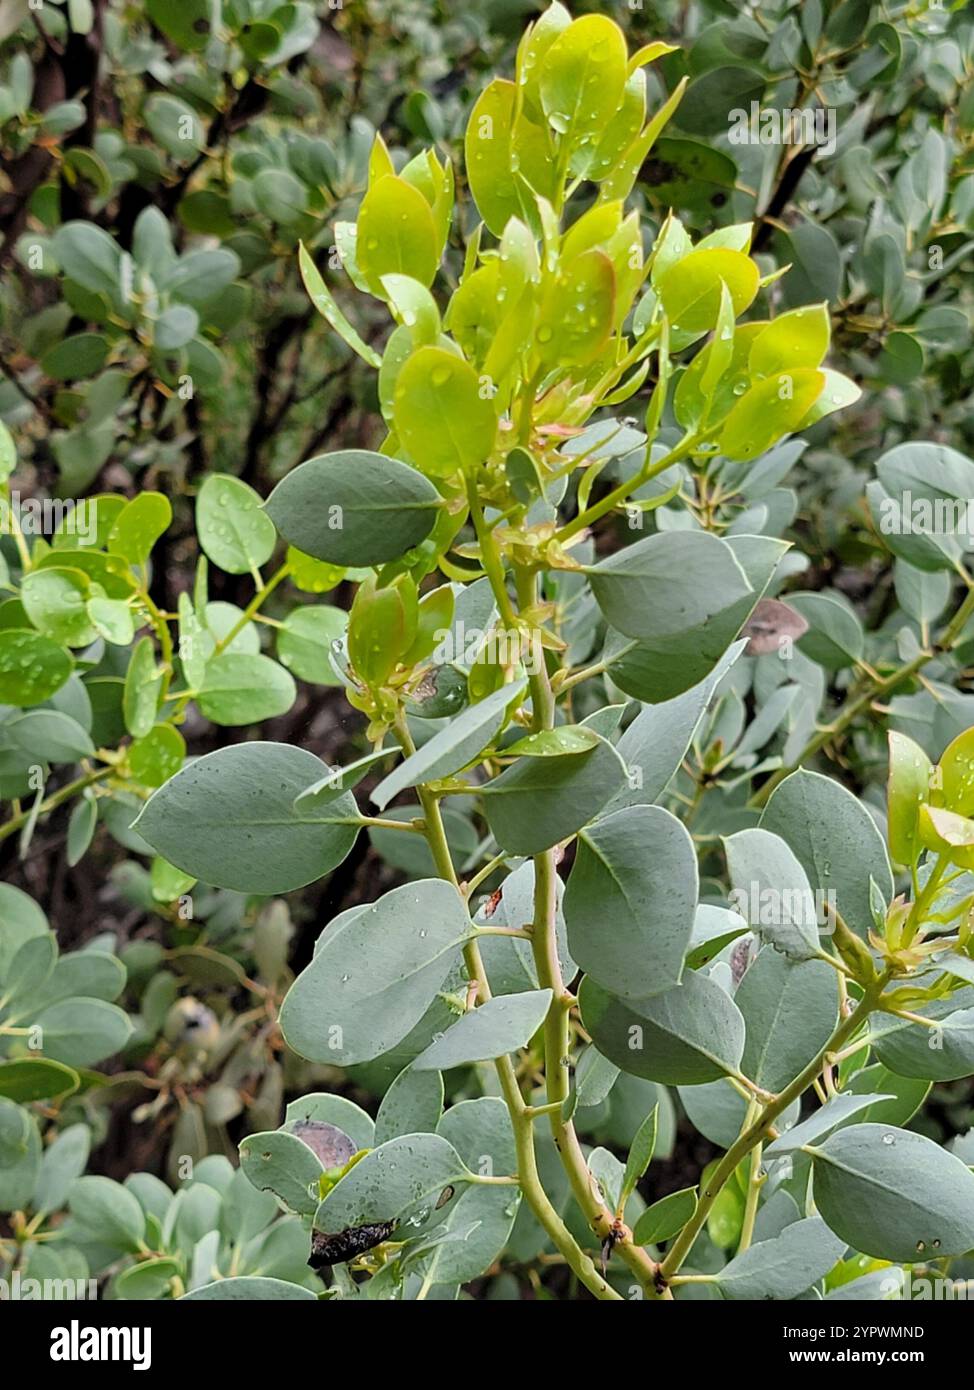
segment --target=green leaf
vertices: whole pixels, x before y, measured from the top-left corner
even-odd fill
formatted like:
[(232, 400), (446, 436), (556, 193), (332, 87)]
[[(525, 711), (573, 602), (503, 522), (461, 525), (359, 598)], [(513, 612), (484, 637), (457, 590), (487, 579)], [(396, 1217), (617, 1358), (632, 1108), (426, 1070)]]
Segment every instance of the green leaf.
[(16, 448), (13, 438), (7, 426), (0, 422), (0, 483), (6, 482), (14, 471), (17, 463)]
[(294, 799), (327, 771), (324, 764), (311, 753), (289, 745), (258, 741), (222, 748), (191, 763), (152, 795), (135, 824), (138, 833), (165, 859), (205, 883), (246, 892), (269, 894), (290, 892), (330, 872), (350, 852), (357, 833), (356, 825), (339, 823), (358, 816), (353, 796), (345, 795), (321, 813), (295, 812)]
[[(930, 797), (932, 765), (924, 751), (911, 739), (904, 734), (891, 731), (888, 735), (889, 749), (889, 772), (887, 806), (887, 834), (891, 858), (898, 863), (911, 866), (915, 863), (921, 848), (918, 832), (919, 806)], [(966, 814), (968, 809), (965, 805), (956, 805), (957, 812)], [(951, 806), (955, 806), (955, 799), (945, 793), (945, 798)], [(949, 747), (943, 759), (951, 752)]]
[(635, 1190), (638, 1182), (646, 1172), (652, 1160), (656, 1145), (658, 1126), (658, 1112), (659, 1108), (657, 1104), (639, 1127), (628, 1152), (617, 1208), (620, 1213), (624, 1212), (629, 1198)]
[(350, 791), (359, 783), (368, 771), (380, 761), (387, 760), (398, 751), (396, 746), (379, 748), (352, 763), (342, 766), (338, 765), (329, 769), (326, 775), (307, 788), (296, 798), (295, 809), (300, 812), (313, 812), (331, 804), (345, 792)]
[(893, 897), (893, 879), (885, 844), (874, 820), (860, 801), (836, 780), (802, 769), (789, 776), (775, 789), (762, 815), (761, 828), (777, 834), (788, 843), (808, 876), (813, 889), (836, 895), (838, 911), (853, 930), (865, 939), (873, 926), (869, 887), (872, 878), (886, 903)]
[(787, 601), (808, 623), (808, 629), (801, 637), (798, 644), (801, 651), (812, 659), (830, 670), (840, 670), (853, 665), (863, 659), (865, 643), (863, 628), (856, 613), (847, 605), (827, 594), (790, 592)]
[(54, 1140), (44, 1151), (41, 1161), (37, 1185), (33, 1194), (31, 1206), (35, 1212), (55, 1212), (65, 1204), (71, 1184), (82, 1175), (86, 1166), (91, 1146), (91, 1134), (86, 1124), (78, 1123), (69, 1126), (60, 1132)]
[(413, 786), (447, 777), (468, 765), (494, 741), (506, 722), (508, 708), (517, 701), (528, 683), (523, 677), (500, 688), (463, 711), (384, 778), (371, 794), (371, 799), (382, 810), (402, 791)]
[[(465, 1283), (487, 1270), (500, 1255), (507, 1244), (518, 1209), (520, 1193), (517, 1188), (471, 1184), (462, 1188), (450, 1206), (444, 1221), (436, 1226), (437, 1232), (457, 1232), (461, 1239), (443, 1241), (434, 1248), (429, 1260), (429, 1277), (444, 1283)], [(481, 1173), (488, 1164), (490, 1175), (501, 1176), (514, 1173), (517, 1163), (514, 1137), (506, 1105), (497, 1097), (483, 1097), (454, 1104), (440, 1120), (437, 1133), (451, 1144), (470, 1171)]]
[(0, 1096), (24, 1104), (39, 1100), (53, 1101), (73, 1093), (79, 1086), (79, 1074), (71, 1068), (54, 1061), (38, 1059), (17, 1059), (0, 1063)]
[(116, 243), (104, 230), (92, 223), (81, 221), (69, 221), (57, 229), (52, 240), (54, 254), (64, 274), (90, 293), (104, 295), (112, 304), (118, 300), (121, 286), (121, 253)]
[(400, 1072), (384, 1095), (376, 1116), (374, 1144), (378, 1146), (400, 1135), (436, 1131), (443, 1113), (444, 1088), (442, 1078), (438, 1072), (420, 1070), (411, 1064)]
[(381, 299), (386, 297), (381, 278), (391, 272), (406, 275), (429, 287), (436, 275), (439, 259), (438, 237), (431, 209), (424, 196), (402, 178), (390, 175), (376, 182), (368, 191), (359, 209), (356, 254), (358, 267), (372, 293)]
[(838, 984), (835, 969), (821, 960), (793, 961), (771, 945), (765, 945), (747, 969), (735, 995), (735, 1002), (743, 1015), (747, 1032), (741, 1068), (745, 1075), (766, 1091), (777, 1093), (797, 1077), (826, 1044), (839, 1018)]
[(804, 868), (783, 838), (762, 828), (749, 828), (727, 837), (724, 844), (733, 891), (731, 897), (746, 922), (761, 938), (792, 959), (809, 959), (819, 951), (819, 911)]
[(496, 237), (501, 236), (510, 218), (521, 215), (521, 206), (511, 166), (511, 136), (514, 119), (516, 88), (513, 82), (495, 79), (488, 84), (475, 103), (467, 123), (465, 138), (465, 166), (471, 192), (482, 220)]
[(473, 931), (458, 890), (441, 880), (421, 880), (386, 893), (376, 904), (348, 911), (330, 925), (311, 964), (299, 975), (281, 1007), (281, 1027), (290, 1047), (304, 1057), (344, 1066), (378, 1057), (399, 1043), (420, 1020), (446, 979), (459, 947)]
[(189, 53), (203, 50), (209, 41), (211, 31), (210, 24), (211, 9), (208, 0), (184, 0), (176, 7), (167, 0), (147, 0), (146, 12), (153, 24), (183, 52)]
[(299, 243), (299, 268), (305, 288), (316, 309), (348, 346), (373, 367), (378, 368), (381, 364), (381, 356), (362, 339), (341, 310), (324, 281), (313, 260), (303, 243)]
[(934, 1026), (913, 1023), (893, 1015), (879, 1014), (871, 1028), (876, 1058), (899, 1076), (937, 1081), (960, 1079), (974, 1071), (974, 989), (965, 988), (947, 998), (920, 1005), (915, 1012), (931, 1021)]
[(197, 497), (196, 522), (200, 545), (209, 559), (221, 569), (232, 574), (257, 573), (270, 557), (276, 544), (276, 533), (273, 521), (263, 510), (262, 498), (247, 484), (229, 474), (211, 474), (205, 479)]
[(587, 752), (597, 746), (600, 736), (593, 729), (582, 725), (559, 725), (559, 726), (527, 735), (503, 747), (504, 756), (538, 757), (542, 758)]
[(543, 57), (538, 77), (541, 105), (550, 125), (563, 139), (567, 148), (574, 149), (591, 141), (614, 114), (621, 101), (627, 75), (628, 57), (625, 40), (619, 26), (606, 16), (588, 15), (574, 21), (556, 38)]
[(616, 297), (616, 275), (611, 259), (601, 250), (593, 248), (584, 252), (568, 264), (550, 284), (540, 304), (534, 339), (538, 359), (548, 367), (562, 364), (583, 365), (595, 359), (606, 346), (613, 326)]
[(414, 1212), (427, 1214), (445, 1188), (470, 1182), (471, 1177), (452, 1145), (439, 1135), (415, 1134), (397, 1138), (371, 1151), (343, 1177), (319, 1206), (314, 1223), (315, 1230), (337, 1234), (354, 1226), (382, 1223), (402, 1218)]
[(83, 647), (94, 641), (97, 633), (85, 607), (92, 588), (87, 576), (79, 570), (68, 568), (45, 568), (33, 570), (25, 576), (21, 589), (21, 601), (32, 624), (47, 637), (62, 646)]
[(822, 1216), (835, 1233), (855, 1249), (876, 1258), (911, 1263), (964, 1254), (974, 1246), (974, 1173), (960, 1160), (923, 1135), (878, 1124), (859, 1124), (832, 1134), (819, 1146), (809, 1147), (813, 1160), (815, 1202)]
[(114, 645), (127, 646), (131, 644), (135, 630), (133, 613), (131, 607), (125, 600), (99, 597), (88, 598), (86, 605), (87, 615), (97, 634)]
[(286, 713), (294, 703), (297, 693), (293, 679), (285, 669), (266, 656), (225, 652), (207, 662), (201, 687), (196, 695), (198, 706), (206, 718), (221, 726), (240, 726), (263, 721)]
[(175, 1287), (175, 1281), (180, 1278), (182, 1267), (179, 1259), (168, 1257), (146, 1259), (122, 1271), (113, 1281), (113, 1293), (118, 1299), (140, 1301), (157, 1301), (168, 1297)]
[(306, 554), (333, 565), (377, 565), (397, 559), (428, 536), (434, 525), (443, 502), (432, 484), (413, 468), (397, 460), (363, 450), (349, 450), (313, 457), (285, 476), (268, 499), (267, 512), (282, 536)]
[(800, 426), (822, 394), (826, 384), (825, 374), (820, 369), (798, 368), (760, 381), (742, 395), (728, 415), (719, 438), (719, 449), (728, 459), (750, 460), (765, 452), (778, 440)]
[(7, 1212), (27, 1208), (35, 1187), (40, 1163), (42, 1147), (37, 1124), (31, 1114), (9, 1100), (0, 1097), (0, 1211)]
[(740, 642), (733, 645), (714, 669), (703, 681), (672, 699), (643, 709), (626, 729), (616, 746), (628, 769), (628, 782), (612, 803), (613, 808), (626, 805), (655, 803), (680, 766), (689, 748), (693, 734), (718, 682), (744, 652), (745, 642)]
[(729, 1261), (716, 1275), (715, 1281), (724, 1297), (731, 1300), (796, 1299), (823, 1278), (844, 1255), (845, 1242), (836, 1236), (818, 1216), (791, 1223), (774, 1239), (758, 1242)]
[(413, 353), (399, 372), (394, 391), (394, 422), (400, 440), (421, 473), (434, 477), (448, 477), (460, 470), (469, 474), (486, 462), (493, 449), (497, 422), (489, 395), (482, 395), (480, 382), (474, 369), (461, 358), (441, 347), (423, 346)]
[(667, 269), (659, 279), (656, 288), (670, 324), (684, 333), (699, 334), (714, 328), (721, 306), (722, 287), (726, 287), (732, 301), (734, 316), (738, 316), (748, 308), (757, 294), (760, 273), (755, 262), (742, 252), (724, 247), (695, 249)]
[(21, 707), (30, 707), (47, 700), (66, 683), (71, 673), (72, 661), (68, 652), (47, 637), (28, 629), (9, 628), (0, 631), (0, 702)]
[[(968, 728), (952, 740), (941, 755), (939, 765), (942, 796), (944, 805), (957, 815), (970, 816), (974, 808), (974, 735)], [(915, 772), (916, 790), (918, 795), (920, 790), (920, 776)], [(927, 800), (931, 784), (929, 779), (926, 784), (926, 794), (920, 799)], [(922, 772), (930, 765), (924, 760), (918, 771)], [(902, 738), (891, 734), (891, 747), (893, 738)], [(891, 778), (895, 773), (891, 767)]]
[(79, 333), (66, 338), (47, 351), (41, 359), (41, 370), (50, 378), (60, 381), (68, 381), (95, 376), (106, 363), (110, 350), (108, 341), (101, 335), (93, 333)]
[(191, 251), (182, 255), (164, 276), (163, 285), (167, 293), (186, 304), (203, 309), (224, 292), (240, 272), (240, 260), (234, 252), (224, 247)]
[(126, 503), (113, 524), (108, 540), (108, 551), (122, 556), (134, 566), (144, 566), (155, 543), (167, 530), (172, 519), (172, 507), (164, 495), (154, 492), (142, 492), (137, 497)]
[(646, 1000), (622, 1000), (604, 990), (588, 976), (583, 979), (578, 997), (583, 1024), (601, 1053), (629, 1074), (670, 1085), (699, 1085), (729, 1074), (738, 1074), (745, 1041), (745, 1022), (734, 1002), (718, 985), (704, 976), (690, 971), (680, 985)]
[(150, 134), (174, 160), (181, 164), (187, 163), (205, 148), (205, 130), (202, 120), (193, 108), (185, 102), (169, 95), (156, 93), (149, 97), (143, 108), (143, 118)]
[(144, 738), (150, 731), (155, 721), (162, 690), (163, 674), (156, 664), (155, 650), (151, 637), (145, 636), (139, 640), (133, 650), (126, 673), (123, 697), (123, 707), (126, 730), (135, 738)]
[(774, 319), (756, 335), (750, 351), (749, 368), (752, 376), (766, 376), (800, 367), (819, 367), (829, 347), (831, 322), (827, 303), (790, 310)]
[(599, 745), (587, 752), (540, 759), (530, 758), (518, 761), (480, 789), (486, 803), (485, 812), (491, 833), (502, 848), (513, 854), (536, 854), (571, 836), (594, 818), (625, 782), (625, 768), (615, 749), (606, 741), (600, 740)]
[(232, 1276), (199, 1286), (182, 1295), (179, 1301), (244, 1301), (249, 1303), (255, 1301), (317, 1301), (318, 1296), (312, 1290), (297, 1284), (275, 1278), (260, 1276)]
[(685, 954), (693, 928), (698, 888), (696, 851), (688, 832), (673, 815), (659, 807), (633, 806), (609, 814), (579, 834), (575, 860), (565, 894), (564, 907), (571, 953), (581, 968), (606, 989), (626, 998), (642, 998), (663, 992), (680, 982)]
[(247, 1136), (239, 1146), (241, 1167), (249, 1182), (259, 1191), (271, 1191), (292, 1211), (302, 1215), (313, 1215), (319, 1202), (318, 1183), (325, 1166), (311, 1147), (295, 1134), (284, 1131), (274, 1131)]
[(650, 536), (617, 552), (589, 570), (593, 594), (606, 619), (622, 634), (646, 642), (659, 643), (692, 630), (705, 631), (715, 617), (752, 593), (748, 578), (728, 544), (708, 533), (672, 531)]
[(277, 635), (277, 652), (280, 663), (299, 678), (319, 685), (336, 685), (340, 682), (329, 655), (334, 644), (344, 636), (348, 621), (347, 614), (339, 608), (322, 605), (295, 609), (285, 620)]
[(825, 1138), (841, 1125), (848, 1123), (853, 1117), (867, 1110), (875, 1103), (890, 1099), (889, 1096), (868, 1092), (861, 1094), (838, 1094), (833, 1096), (807, 1119), (786, 1130), (762, 1151), (767, 1158), (773, 1159), (797, 1152), (806, 1144), (814, 1143)]
[(499, 996), (466, 1013), (441, 1036), (433, 1041), (412, 1063), (416, 1071), (433, 1070), (444, 1071), (454, 1067), (493, 1059), (526, 1046), (545, 1018), (552, 996), (550, 988)]
[(655, 1245), (676, 1235), (692, 1217), (697, 1207), (697, 1191), (695, 1187), (689, 1187), (669, 1194), (651, 1205), (640, 1215), (633, 1229), (633, 1240), (640, 1245)]
[(73, 1067), (90, 1067), (121, 1050), (132, 1034), (133, 1026), (130, 1017), (114, 1004), (98, 998), (65, 998), (48, 1005), (30, 1020), (31, 1025), (41, 1030), (44, 1055)]
[(29, 710), (6, 722), (3, 727), (11, 745), (35, 760), (57, 763), (73, 762), (94, 754), (94, 746), (89, 735), (78, 721), (53, 709)]
[(160, 786), (179, 771), (184, 761), (186, 749), (182, 735), (170, 725), (160, 724), (151, 729), (144, 737), (135, 739), (128, 749), (128, 763), (133, 774), (143, 786), (154, 788)]

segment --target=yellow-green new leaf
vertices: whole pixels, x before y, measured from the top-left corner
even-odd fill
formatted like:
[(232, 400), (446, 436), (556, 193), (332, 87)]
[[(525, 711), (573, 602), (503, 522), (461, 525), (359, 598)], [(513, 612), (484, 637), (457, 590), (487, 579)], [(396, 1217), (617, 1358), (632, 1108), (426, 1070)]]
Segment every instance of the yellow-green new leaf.
[(482, 397), (480, 382), (474, 369), (462, 359), (440, 347), (424, 346), (412, 355), (399, 373), (394, 394), (394, 422), (399, 438), (420, 471), (433, 477), (447, 477), (459, 471), (471, 472), (485, 462), (493, 449), (497, 422), (490, 399)]
[(728, 416), (720, 437), (720, 450), (728, 459), (749, 460), (763, 453), (780, 438), (798, 428), (825, 387), (825, 375), (819, 370), (806, 368), (775, 376), (758, 383), (742, 396)]
[(569, 149), (575, 149), (591, 140), (613, 116), (620, 103), (627, 76), (628, 55), (622, 31), (616, 23), (604, 15), (588, 15), (576, 20), (562, 32), (548, 50), (541, 65), (539, 81), (542, 107), (550, 125), (567, 143)]
[(356, 251), (357, 264), (371, 292), (379, 298), (387, 297), (381, 279), (385, 274), (396, 273), (410, 276), (425, 286), (432, 284), (438, 266), (437, 233), (430, 205), (418, 190), (401, 178), (391, 175), (381, 179), (366, 194), (359, 211)]
[(363, 340), (342, 312), (302, 242), (299, 246), (299, 267), (305, 288), (315, 308), (349, 347), (373, 367), (378, 368), (381, 362), (381, 356)]
[(798, 308), (780, 315), (769, 323), (756, 338), (751, 349), (749, 367), (752, 377), (765, 377), (784, 371), (790, 371), (800, 367), (819, 367), (829, 347), (831, 324), (827, 303), (813, 306)]
[(678, 261), (661, 276), (658, 283), (658, 292), (667, 316), (672, 326), (688, 333), (702, 333), (714, 327), (719, 313), (723, 283), (732, 298), (735, 318), (750, 306), (758, 291), (760, 275), (757, 265), (747, 256), (730, 248), (716, 247), (695, 250)]

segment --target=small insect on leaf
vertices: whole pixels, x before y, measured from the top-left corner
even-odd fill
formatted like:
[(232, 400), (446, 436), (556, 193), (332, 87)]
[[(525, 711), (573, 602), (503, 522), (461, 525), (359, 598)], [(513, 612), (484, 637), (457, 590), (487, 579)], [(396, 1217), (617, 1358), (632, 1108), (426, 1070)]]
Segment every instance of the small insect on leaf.
[(313, 1232), (311, 1251), (308, 1263), (311, 1268), (317, 1270), (323, 1267), (347, 1262), (365, 1253), (389, 1239), (395, 1229), (396, 1221), (350, 1227), (339, 1233), (330, 1234)]

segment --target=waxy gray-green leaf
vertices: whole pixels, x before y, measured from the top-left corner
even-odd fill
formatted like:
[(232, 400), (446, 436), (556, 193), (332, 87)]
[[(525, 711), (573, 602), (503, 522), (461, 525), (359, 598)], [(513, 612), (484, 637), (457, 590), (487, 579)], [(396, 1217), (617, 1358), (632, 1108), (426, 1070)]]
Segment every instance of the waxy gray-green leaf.
[(839, 1130), (813, 1149), (813, 1193), (820, 1213), (833, 1231), (857, 1251), (889, 1261), (920, 1262), (963, 1254), (974, 1247), (974, 1174), (962, 1161), (923, 1135), (879, 1124), (862, 1124)]
[(467, 707), (382, 780), (372, 793), (371, 800), (382, 810), (400, 792), (415, 785), (444, 778), (458, 771), (472, 761), (490, 745), (504, 724), (507, 708), (516, 700), (528, 683), (525, 676), (489, 694), (481, 701)]
[(363, 450), (348, 450), (314, 457), (287, 474), (268, 499), (266, 509), (278, 532), (291, 544), (312, 557), (336, 565), (376, 565), (397, 559), (426, 538), (436, 521), (442, 501), (435, 487), (417, 470), (393, 458)]
[(582, 982), (578, 997), (582, 1021), (600, 1052), (629, 1074), (671, 1085), (699, 1085), (739, 1071), (745, 1040), (745, 1023), (734, 1002), (719, 986), (703, 976), (690, 971), (679, 986), (645, 1000), (621, 999), (607, 992), (587, 975)]
[(592, 820), (625, 782), (625, 766), (612, 745), (601, 739), (599, 745), (587, 752), (540, 759), (528, 758), (515, 763), (479, 790), (486, 801), (485, 812), (489, 828), (500, 846), (511, 854), (535, 854), (567, 838)]
[(499, 996), (466, 1013), (440, 1037), (435, 1039), (413, 1063), (415, 1070), (447, 1070), (452, 1067), (499, 1057), (526, 1045), (543, 1022), (553, 995), (549, 988), (521, 993)]
[(697, 898), (697, 857), (689, 832), (673, 815), (659, 807), (631, 806), (609, 814), (579, 834), (576, 856), (566, 890), (564, 908), (572, 954), (583, 970), (608, 990), (630, 999), (662, 993), (681, 980), (685, 952), (692, 932)]
[(328, 927), (313, 960), (295, 981), (282, 1006), (279, 1023), (290, 1047), (308, 1059), (340, 1066), (371, 1060), (389, 1051), (418, 1023), (434, 999), (473, 929), (459, 892), (445, 881), (428, 879), (396, 888), (371, 905), (346, 913), (341, 924)]
[(139, 834), (170, 863), (208, 884), (244, 891), (271, 894), (289, 892), (323, 876), (343, 860), (355, 841), (357, 826), (338, 822), (359, 815), (353, 796), (346, 794), (321, 812), (296, 812), (295, 797), (323, 775), (326, 767), (312, 753), (285, 744), (252, 742), (229, 746), (194, 761), (153, 794), (136, 822)]

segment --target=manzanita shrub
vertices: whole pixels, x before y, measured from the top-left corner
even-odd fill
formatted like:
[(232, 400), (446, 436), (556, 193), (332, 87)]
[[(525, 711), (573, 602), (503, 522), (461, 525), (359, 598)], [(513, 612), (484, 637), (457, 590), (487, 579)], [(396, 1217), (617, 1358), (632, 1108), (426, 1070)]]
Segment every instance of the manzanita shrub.
[[(0, 886), (0, 1270), (39, 1280), (98, 1281), (109, 1298), (450, 1299), (487, 1275), (492, 1296), (518, 1297), (518, 1281), (607, 1300), (907, 1297), (915, 1274), (964, 1277), (974, 1240), (974, 1152), (965, 1136), (946, 1149), (917, 1118), (930, 1087), (974, 1072), (974, 733), (963, 673), (970, 660), (974, 591), (965, 536), (944, 536), (937, 509), (974, 496), (974, 463), (956, 450), (887, 433), (853, 524), (892, 577), (870, 628), (838, 584), (829, 589), (789, 543), (805, 434), (827, 441), (862, 394), (833, 358), (870, 381), (910, 385), (931, 355), (952, 391), (941, 350), (967, 341), (941, 295), (964, 256), (965, 185), (947, 135), (920, 128), (895, 196), (847, 262), (848, 292), (837, 315), (830, 250), (863, 212), (853, 198), (835, 218), (838, 229), (779, 223), (774, 258), (750, 219), (711, 226), (712, 192), (736, 181), (702, 143), (728, 68), (697, 66), (667, 87), (650, 76), (679, 50), (662, 40), (635, 47), (604, 13), (574, 18), (556, 2), (520, 38), (512, 77), (487, 82), (466, 117), (462, 163), (435, 144), (410, 155), (376, 136), (343, 171), (317, 147), (263, 132), (224, 189), (202, 146), (178, 190), (187, 227), (236, 246), (185, 249), (153, 205), (134, 212), (130, 255), (100, 225), (46, 214), (44, 275), (60, 275), (67, 306), (90, 326), (47, 351), (49, 376), (98, 378), (67, 410), (84, 488), (117, 435), (108, 356), (177, 397), (180, 370), (217, 382), (228, 295), (268, 260), (295, 274), (341, 354), (371, 378), (385, 437), (377, 445), (315, 453), (264, 490), (229, 472), (207, 472), (192, 485), (199, 555), (191, 581), (167, 607), (156, 583), (174, 528), (173, 502), (158, 488), (86, 497), (45, 537), (24, 533), (14, 506), (0, 564), (0, 795), (13, 806), (0, 831), (23, 855), (63, 807), (72, 866), (106, 833), (130, 857), (112, 875), (121, 899), (161, 923), (164, 943), (105, 934), (65, 951), (43, 910), (17, 887)], [(842, 101), (873, 81), (896, 112), (908, 19), (871, 28), (860, 53), (839, 4), (824, 28), (783, 21), (773, 49), (740, 20), (756, 92), (795, 51), (806, 95), (820, 81)], [(310, 6), (229, 8), (226, 68), (253, 102), (273, 83), (282, 120), (301, 106), (276, 71), (315, 40)], [(295, 710), (298, 683), (339, 689), (364, 732), (355, 756), (336, 766), (299, 742), (246, 734)], [(317, 922), (314, 954), (296, 975), (287, 962), (300, 896), (359, 854), (366, 835), (377, 869), (369, 897)], [(170, 1185), (146, 1170), (119, 1181), (85, 1172), (110, 1104), (123, 1100), (140, 1132), (161, 1131)], [(714, 1157), (689, 1185), (648, 1202), (639, 1188), (653, 1161), (672, 1153), (678, 1105)], [(186, 56), (209, 44), (209, 6), (178, 17), (160, 2), (149, 19)], [(73, 150), (72, 179), (113, 180), (127, 151), (103, 138), (94, 164)], [(906, 256), (939, 235), (955, 241), (916, 294)], [(179, 101), (153, 96), (150, 134), (175, 157)], [(9, 501), (19, 442), (0, 426), (0, 480)], [(823, 752), (857, 768), (863, 797), (821, 770)], [(852, 184), (869, 162), (865, 131), (840, 174)], [(411, 108), (410, 130), (441, 134), (430, 102)], [(325, 214), (333, 211), (336, 258), (319, 256)], [(943, 69), (964, 68), (966, 32)], [(334, 296), (337, 264), (357, 293)], [(187, 758), (187, 733), (214, 750)], [(342, 583), (349, 604), (319, 602)]]

